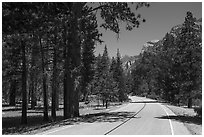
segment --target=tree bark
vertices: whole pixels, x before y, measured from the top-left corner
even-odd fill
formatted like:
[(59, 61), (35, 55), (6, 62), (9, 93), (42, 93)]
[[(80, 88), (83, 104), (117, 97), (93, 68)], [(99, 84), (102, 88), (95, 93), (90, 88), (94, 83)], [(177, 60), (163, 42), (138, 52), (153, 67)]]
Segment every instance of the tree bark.
[(53, 55), (54, 53), (53, 58), (53, 68), (52, 83), (52, 114), (51, 112), (53, 120), (56, 120), (56, 81), (57, 83), (56, 76), (56, 64), (57, 66), (56, 61), (56, 49), (54, 45), (54, 51)]
[(73, 116), (73, 100), (74, 102), (73, 96), (74, 98), (73, 94), (74, 82), (72, 77), (70, 77), (71, 75), (71, 71), (69, 70), (68, 69), (66, 75), (65, 73), (66, 77), (65, 75), (64, 88), (64, 119), (71, 118), (69, 117)]
[(65, 119), (69, 118), (68, 109), (68, 100), (67, 102), (68, 98), (67, 87), (66, 82), (67, 84), (67, 75), (65, 71), (64, 74), (65, 72), (64, 77), (63, 85), (64, 87), (64, 96), (63, 94), (64, 100), (64, 109), (63, 113), (64, 119)]
[(59, 83), (57, 81), (56, 90), (56, 110), (59, 110), (59, 93), (58, 86), (59, 88)]
[(108, 107), (108, 100), (106, 100), (106, 110)]
[(192, 108), (192, 98), (190, 96), (188, 99), (188, 108)]
[(45, 72), (44, 56), (44, 51), (42, 46), (41, 37), (40, 39), (39, 43), (40, 41), (41, 55), (42, 68), (43, 78), (43, 95), (44, 109), (44, 121), (48, 121), (49, 120), (48, 113), (48, 106), (47, 91), (47, 83), (46, 85), (47, 80), (47, 76)]
[(103, 98), (102, 102), (103, 100), (103, 108), (105, 105), (105, 100)]
[(36, 90), (35, 84), (36, 86), (35, 82), (36, 83), (35, 79), (34, 81), (32, 77), (31, 84), (31, 109), (35, 109), (35, 107), (37, 104), (36, 92), (35, 88)]
[[(31, 65), (30, 80), (30, 85), (29, 89), (30, 87), (31, 101), (31, 109), (35, 109), (35, 106), (37, 105), (36, 90), (35, 92), (36, 86), (35, 88), (36, 82), (36, 76), (37, 78), (36, 73), (36, 68), (35, 70), (36, 61), (36, 55), (38, 51), (36, 48), (37, 46), (37, 44), (33, 46), (32, 49)], [(34, 36), (34, 31), (33, 34)]]
[(71, 56), (73, 63), (73, 68), (71, 77), (72, 77), (73, 84), (74, 84), (71, 90), (71, 93), (74, 93), (74, 101), (73, 105), (74, 111), (74, 116), (79, 116), (79, 106), (78, 91), (79, 93), (75, 80), (77, 80), (78, 76), (80, 75), (81, 57), (81, 48), (80, 41), (77, 30), (80, 30), (80, 22), (78, 22), (78, 19), (81, 18), (82, 13), (82, 9), (85, 4), (86, 3), (79, 3), (75, 2), (77, 3), (73, 3), (72, 7), (73, 15), (73, 19), (71, 24), (72, 34), (72, 39), (71, 52), (72, 52)]
[(16, 92), (16, 80), (10, 80), (10, 84), (11, 82), (10, 86), (10, 90), (9, 101), (9, 105), (11, 106), (15, 106), (16, 102), (15, 104)]
[(100, 100), (99, 95), (97, 99), (98, 101), (98, 107), (100, 107)]
[[(71, 21), (70, 28), (71, 28), (71, 32), (69, 40), (69, 45), (67, 45), (66, 41), (66, 37), (64, 37), (65, 41), (64, 43), (66, 48), (65, 57), (65, 70), (64, 89), (64, 117), (65, 119), (79, 114), (79, 109), (78, 104), (79, 106), (78, 97), (78, 90), (77, 90), (75, 81), (79, 75), (79, 69), (81, 61), (81, 49), (78, 36), (78, 27), (79, 25), (78, 20), (81, 16), (81, 12), (83, 7), (85, 3), (79, 3), (75, 2), (77, 3), (72, 3), (71, 9), (73, 14)], [(65, 28), (65, 32), (66, 34), (66, 30)]]
[(25, 45), (24, 41), (21, 42), (22, 46), (22, 113), (21, 120), (21, 124), (27, 124), (27, 75), (26, 60), (26, 52)]
[(78, 92), (79, 94), (78, 88), (78, 86), (76, 90), (74, 93), (74, 108), (73, 112), (74, 111), (73, 115), (75, 116), (73, 117), (79, 117), (79, 100), (78, 95), (79, 97)]
[(71, 75), (71, 69), (70, 54), (71, 54), (68, 50), (69, 47), (70, 49), (70, 43), (68, 46), (66, 38), (67, 37), (66, 32), (67, 34), (66, 24), (64, 24), (64, 38), (63, 36), (64, 42), (64, 57), (65, 61), (64, 68), (64, 119), (70, 118), (71, 117), (72, 107), (72, 103), (71, 98), (73, 86), (71, 85), (73, 85), (73, 81)]

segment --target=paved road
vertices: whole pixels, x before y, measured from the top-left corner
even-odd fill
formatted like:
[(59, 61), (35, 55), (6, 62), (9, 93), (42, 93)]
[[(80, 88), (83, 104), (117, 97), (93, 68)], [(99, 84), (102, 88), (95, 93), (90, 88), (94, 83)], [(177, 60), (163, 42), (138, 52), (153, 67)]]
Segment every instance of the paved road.
[(170, 111), (170, 110), (160, 103), (156, 102), (153, 100), (142, 97), (137, 97), (133, 96), (129, 98), (131, 98), (132, 102), (120, 108), (110, 112), (106, 113), (102, 113), (95, 115), (91, 115), (83, 119), (72, 125), (69, 125), (49, 130), (41, 134), (48, 135), (189, 135), (189, 132), (183, 124), (177, 121), (172, 120), (168, 119), (168, 116), (176, 114)]

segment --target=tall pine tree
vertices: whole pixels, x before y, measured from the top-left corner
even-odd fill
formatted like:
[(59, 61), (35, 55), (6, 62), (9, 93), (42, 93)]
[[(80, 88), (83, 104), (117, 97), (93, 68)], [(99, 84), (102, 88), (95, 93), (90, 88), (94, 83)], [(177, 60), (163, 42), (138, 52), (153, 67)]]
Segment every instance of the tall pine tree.
[(93, 78), (94, 74), (94, 67), (95, 57), (94, 53), (95, 45), (97, 41), (101, 42), (102, 41), (98, 38), (102, 35), (98, 33), (97, 27), (97, 23), (96, 18), (93, 14), (87, 17), (82, 19), (83, 24), (82, 25), (83, 34), (82, 51), (82, 58), (81, 63), (82, 61), (81, 74), (81, 91), (83, 95), (83, 101), (86, 101), (88, 92), (88, 86)]
[(181, 89), (186, 96), (188, 100), (188, 107), (191, 108), (192, 106), (193, 91), (199, 90), (199, 83), (198, 83), (200, 76), (201, 72), (202, 52), (201, 43), (201, 39), (199, 35), (199, 28), (196, 27), (196, 20), (191, 12), (187, 12), (187, 17), (186, 15), (185, 20), (180, 34), (177, 39), (176, 43), (178, 47), (178, 50), (176, 56), (178, 60), (179, 68), (181, 76), (182, 83), (180, 86)]
[(119, 52), (119, 49), (117, 49), (117, 53), (116, 60), (113, 60), (112, 63), (111, 72), (112, 70), (114, 80), (116, 81), (119, 87), (118, 96), (119, 101), (121, 102), (125, 100), (126, 99), (127, 99), (126, 95), (125, 94), (126, 90), (124, 78), (123, 68), (121, 58), (121, 56)]

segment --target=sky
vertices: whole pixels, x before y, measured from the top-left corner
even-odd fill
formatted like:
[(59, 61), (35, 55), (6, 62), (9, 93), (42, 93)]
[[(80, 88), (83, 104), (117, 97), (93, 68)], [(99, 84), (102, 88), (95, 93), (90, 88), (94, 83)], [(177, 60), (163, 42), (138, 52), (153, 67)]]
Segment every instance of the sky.
[(108, 51), (108, 53), (110, 57), (115, 56), (118, 48), (122, 56), (127, 55), (131, 56), (138, 55), (141, 51), (144, 44), (149, 41), (154, 40), (161, 40), (165, 35), (165, 34), (171, 30), (171, 28), (179, 24), (183, 24), (186, 14), (187, 10), (192, 12), (194, 17), (198, 19), (202, 17), (202, 3), (200, 2), (151, 2), (149, 8), (145, 7), (143, 7), (137, 10), (136, 13), (140, 13), (142, 17), (146, 19), (146, 22), (141, 24), (139, 28), (136, 28), (131, 31), (126, 31), (125, 29), (121, 29), (120, 36), (118, 40), (116, 34), (108, 30), (106, 32), (103, 28), (99, 28), (100, 32), (104, 33), (103, 34), (102, 39), (104, 42), (103, 44), (99, 44), (96, 46), (95, 53), (96, 57), (100, 52), (102, 54), (104, 50), (104, 46), (107, 45)]

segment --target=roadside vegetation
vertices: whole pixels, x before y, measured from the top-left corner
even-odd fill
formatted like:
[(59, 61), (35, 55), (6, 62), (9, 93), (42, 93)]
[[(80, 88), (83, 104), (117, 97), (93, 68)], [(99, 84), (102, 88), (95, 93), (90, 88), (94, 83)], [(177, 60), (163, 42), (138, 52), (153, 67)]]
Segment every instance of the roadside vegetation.
[(184, 107), (180, 106), (181, 107), (170, 105), (166, 105), (170, 110), (176, 114), (176, 116), (171, 119), (176, 120), (184, 123), (184, 124), (193, 136), (194, 135), (202, 135), (202, 115), (199, 115), (201, 114), (195, 112), (193, 108), (189, 108), (182, 106)]
[(202, 20), (194, 18), (192, 12), (187, 12), (185, 19), (183, 24), (173, 27), (170, 32), (167, 33), (163, 39), (155, 42), (150, 41), (147, 46), (144, 46), (143, 50), (133, 65), (132, 74), (133, 85), (132, 88), (132, 92), (136, 95), (144, 96), (155, 99), (163, 100), (176, 105), (184, 105), (188, 107), (188, 108), (192, 108), (193, 106), (198, 107), (202, 110)]

